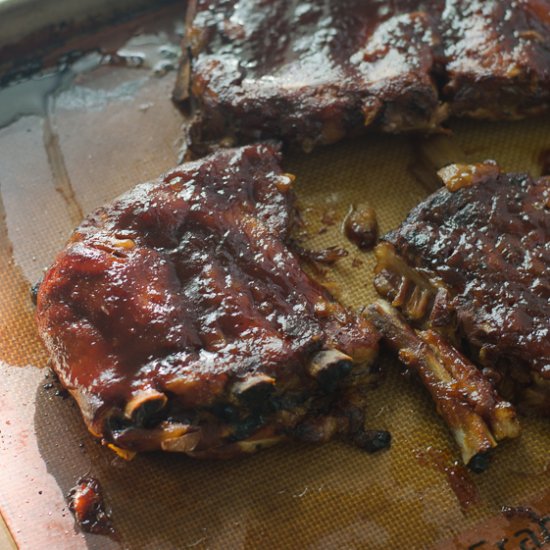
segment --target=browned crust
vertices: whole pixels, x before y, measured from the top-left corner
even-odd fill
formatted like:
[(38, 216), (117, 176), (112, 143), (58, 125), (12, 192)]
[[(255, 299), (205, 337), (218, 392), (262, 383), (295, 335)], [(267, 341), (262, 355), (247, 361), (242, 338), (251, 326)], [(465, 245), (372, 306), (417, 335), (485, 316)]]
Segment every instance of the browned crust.
[(85, 218), (44, 278), (37, 296), (37, 317), (40, 333), (53, 357), (56, 372), (77, 401), (90, 431), (121, 452), (163, 449), (199, 457), (228, 457), (253, 451), (290, 437), (325, 441), (338, 434), (353, 435), (363, 431), (363, 390), (371, 376), (369, 367), (376, 356), (378, 335), (370, 323), (338, 303), (328, 290), (302, 271), (298, 257), (286, 246), (293, 217), (292, 177), (281, 170), (279, 149), (271, 145), (255, 145), (233, 150), (224, 150), (202, 160), (177, 167), (158, 180), (141, 185)]
[(454, 0), (422, 0), (385, 3), (324, 0), (315, 3), (265, 2), (258, 4), (236, 0), (228, 2), (195, 0), (189, 4), (183, 57), (173, 99), (192, 108), (194, 115), (190, 133), (191, 150), (198, 156), (213, 148), (275, 137), (309, 152), (313, 147), (360, 135), (370, 128), (390, 132), (418, 131), (427, 132), (440, 131), (440, 124), (450, 115), (495, 119), (516, 119), (547, 111), (550, 97), (550, 6), (547, 0), (532, 0), (511, 3), (503, 0), (493, 2)]
[(375, 272), (375, 285), (379, 293), (391, 302), (416, 327), (436, 330), (449, 341), (464, 348), (485, 370), (506, 398), (535, 408), (545, 414), (550, 414), (550, 317), (550, 256), (547, 244), (550, 240), (550, 179), (535, 180), (524, 174), (503, 174), (491, 163), (479, 166), (449, 167), (440, 173), (451, 189), (441, 189), (417, 206), (399, 228), (386, 235), (376, 251), (378, 262)]

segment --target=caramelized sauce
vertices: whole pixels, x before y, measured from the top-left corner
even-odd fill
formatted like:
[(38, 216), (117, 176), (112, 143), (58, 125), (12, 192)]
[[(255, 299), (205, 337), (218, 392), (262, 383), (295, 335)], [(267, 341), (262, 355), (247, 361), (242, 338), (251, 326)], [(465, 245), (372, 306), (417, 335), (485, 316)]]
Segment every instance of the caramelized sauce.
[(304, 248), (297, 244), (293, 244), (293, 248), (298, 255), (303, 259), (322, 264), (332, 265), (341, 259), (348, 256), (348, 252), (345, 248), (338, 246), (334, 246), (319, 250), (313, 250)]
[[(467, 184), (452, 192), (444, 188), (433, 194), (414, 209), (403, 224), (383, 238), (395, 246), (398, 254), (406, 261), (443, 284), (450, 295), (448, 309), (456, 312), (462, 334), (474, 349), (479, 351), (478, 358), (484, 366), (497, 366), (504, 377), (509, 364), (515, 364), (519, 384), (529, 383), (530, 371), (544, 379), (550, 379), (550, 274), (548, 268), (550, 257), (547, 245), (550, 238), (550, 210), (546, 207), (550, 199), (550, 180), (543, 178), (535, 180), (526, 174), (504, 174), (493, 164), (484, 164), (481, 172), (475, 167), (466, 176)], [(548, 393), (542, 381), (536, 389), (542, 410), (550, 411)], [(482, 181), (470, 182), (470, 178), (482, 176)], [(520, 389), (517, 385), (510, 390)]]
[(369, 251), (375, 246), (378, 238), (378, 225), (375, 211), (370, 205), (363, 204), (351, 207), (344, 221), (343, 230), (346, 237), (358, 247), (361, 251)]
[(67, 501), (69, 509), (74, 515), (75, 521), (79, 528), (86, 532), (96, 534), (107, 535), (116, 539), (116, 533), (109, 513), (106, 508), (104, 503), (101, 485), (96, 478), (89, 476), (83, 476), (69, 492), (67, 495)]
[(550, 30), (547, 2), (484, 2), (480, 0), (465, 2), (435, 0), (430, 2), (334, 0), (266, 3), (260, 2), (211, 0), (194, 2), (189, 11), (190, 25), (175, 95), (177, 99), (197, 107), (196, 117), (190, 133), (194, 153), (203, 153), (214, 144), (237, 144), (263, 139), (281, 139), (308, 152), (320, 144), (327, 144), (363, 133), (370, 127), (393, 133), (411, 130), (430, 132), (452, 114), (491, 119), (512, 119), (545, 111), (549, 102)]
[[(230, 3), (201, 1), (195, 3), (189, 13), (191, 22), (185, 51), (190, 53), (181, 66), (175, 97), (186, 102), (191, 95), (200, 108), (200, 118), (190, 131), (195, 151), (213, 141), (235, 143), (266, 138), (281, 137), (307, 151), (319, 144), (333, 143), (346, 136), (364, 133), (367, 126), (375, 125), (389, 131), (432, 128), (441, 116), (441, 110), (431, 76), (434, 60), (432, 48), (438, 41), (434, 21), (426, 12), (405, 2), (386, 3), (351, 0), (326, 0), (319, 2), (280, 2), (269, 4), (240, 1)], [(262, 17), (257, 17), (257, 10), (261, 10)]]
[(448, 485), (455, 495), (459, 503), (461, 508), (465, 511), (478, 503), (480, 499), (478, 491), (467, 468), (451, 458), (450, 454), (442, 450), (429, 447), (426, 451), (422, 451), (417, 454), (417, 458), (421, 464), (429, 466), (445, 475)]

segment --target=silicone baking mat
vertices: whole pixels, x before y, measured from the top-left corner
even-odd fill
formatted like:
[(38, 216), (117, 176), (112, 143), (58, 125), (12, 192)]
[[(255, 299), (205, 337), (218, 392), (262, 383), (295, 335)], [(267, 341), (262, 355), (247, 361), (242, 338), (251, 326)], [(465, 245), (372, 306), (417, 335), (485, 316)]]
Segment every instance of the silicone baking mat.
[[(16, 543), (22, 548), (128, 548), (151, 549), (194, 548), (464, 548), (542, 548), (550, 525), (550, 437), (548, 420), (524, 418), (522, 438), (500, 445), (488, 472), (476, 476), (452, 465), (458, 451), (421, 385), (403, 376), (398, 363), (382, 355), (383, 375), (379, 388), (372, 389), (367, 425), (392, 432), (392, 449), (372, 456), (339, 441), (324, 445), (287, 444), (244, 459), (224, 462), (199, 461), (171, 454), (144, 454), (127, 463), (88, 436), (73, 400), (57, 394), (48, 370), (48, 358), (36, 334), (29, 291), (84, 214), (138, 183), (155, 177), (177, 163), (184, 118), (169, 100), (175, 76), (169, 69), (175, 24), (184, 16), (173, 11), (138, 27), (124, 26), (116, 46), (126, 63), (97, 64), (79, 72), (71, 85), (39, 109), (0, 129), (0, 494), (0, 510)], [(341, 223), (351, 204), (368, 201), (376, 210), (382, 233), (397, 225), (430, 190), (416, 176), (424, 155), (440, 143), (418, 138), (372, 135), (363, 139), (285, 158), (285, 169), (297, 175), (295, 187), (306, 223), (308, 247), (319, 248), (339, 243), (351, 252), (324, 276), (336, 282), (344, 302), (358, 309), (373, 299), (371, 253), (361, 253), (342, 237)], [(444, 138), (460, 156), (473, 161), (495, 158), (505, 170), (540, 172), (539, 157), (550, 145), (550, 118), (513, 123), (452, 122), (452, 136)], [(87, 472), (101, 481), (119, 540), (78, 532), (65, 502), (65, 493)], [(160, 58), (155, 63), (131, 61), (140, 51)], [(530, 506), (530, 510), (503, 515), (504, 506)]]

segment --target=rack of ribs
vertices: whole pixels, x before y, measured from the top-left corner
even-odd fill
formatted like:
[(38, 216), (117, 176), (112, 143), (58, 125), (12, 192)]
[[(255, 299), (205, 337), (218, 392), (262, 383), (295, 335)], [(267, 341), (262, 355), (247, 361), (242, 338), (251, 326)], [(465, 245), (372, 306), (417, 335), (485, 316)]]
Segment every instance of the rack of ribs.
[(423, 0), (318, 0), (314, 1), (224, 0), (190, 0), (188, 8), (184, 53), (173, 98), (194, 113), (188, 130), (191, 154), (200, 155), (215, 147), (275, 138), (305, 150), (361, 134), (370, 128), (387, 132), (437, 131), (449, 115), (483, 118), (517, 118), (545, 110), (550, 102), (550, 0), (507, 1)]
[(287, 245), (294, 217), (292, 176), (281, 171), (279, 149), (262, 144), (223, 150), (201, 160), (179, 166), (156, 181), (140, 185), (88, 216), (75, 232), (42, 281), (37, 296), (37, 322), (42, 337), (53, 358), (53, 366), (62, 383), (74, 396), (90, 431), (121, 454), (160, 449), (201, 457), (229, 457), (254, 451), (290, 437), (323, 442), (340, 433), (371, 451), (374, 443), (364, 428), (364, 395), (380, 336), (368, 321), (343, 307), (330, 293), (302, 270), (297, 256)]
[[(471, 437), (469, 442), (458, 441), (466, 461), (494, 444), (494, 440), (516, 436), (519, 430), (510, 402), (550, 416), (550, 178), (544, 177), (536, 180), (526, 174), (504, 174), (493, 161), (475, 165), (450, 165), (440, 170), (439, 174), (445, 185), (412, 210), (403, 225), (385, 236), (376, 249), (375, 287), (392, 304), (381, 302), (370, 307), (370, 318), (406, 363), (417, 370), (435, 399), (439, 411), (455, 431), (466, 431)], [(427, 349), (438, 359), (435, 366), (419, 356), (418, 350)], [(468, 417), (473, 411), (477, 430), (467, 429)], [(479, 368), (474, 367), (456, 348), (469, 357)], [(451, 420), (449, 409), (456, 416)]]

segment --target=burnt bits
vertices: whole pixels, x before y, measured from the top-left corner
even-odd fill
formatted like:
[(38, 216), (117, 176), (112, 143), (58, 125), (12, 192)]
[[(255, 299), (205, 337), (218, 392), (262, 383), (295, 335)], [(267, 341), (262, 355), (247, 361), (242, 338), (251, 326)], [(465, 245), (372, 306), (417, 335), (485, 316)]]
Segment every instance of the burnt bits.
[(317, 441), (362, 430), (362, 400), (349, 398), (355, 386), (363, 386), (370, 375), (369, 366), (376, 354), (378, 335), (369, 322), (349, 311), (303, 271), (296, 255), (286, 245), (294, 216), (292, 177), (281, 170), (279, 150), (265, 144), (221, 151), (199, 161), (180, 166), (154, 182), (142, 184), (86, 218), (46, 274), (38, 292), (37, 318), (40, 332), (53, 357), (56, 373), (78, 402), (90, 431), (115, 448), (132, 452), (160, 449), (198, 456), (230, 456), (256, 450), (286, 438), (305, 434)]

